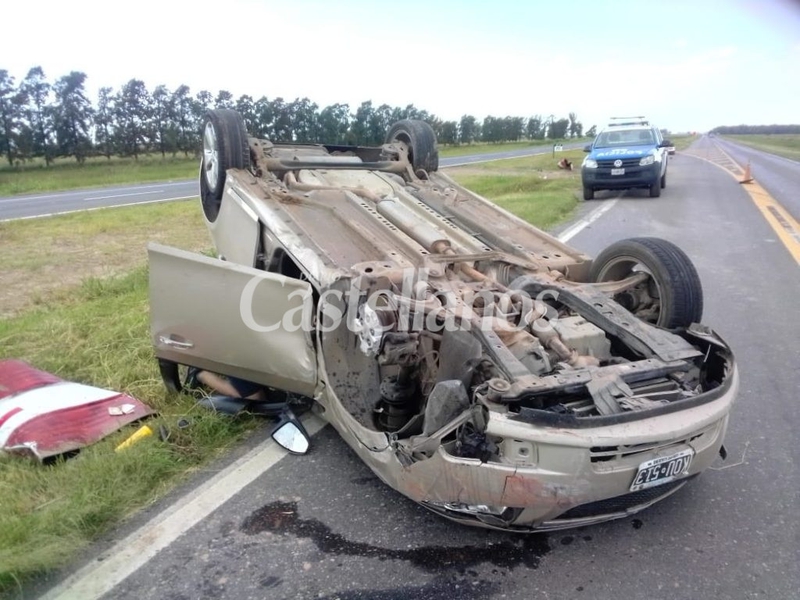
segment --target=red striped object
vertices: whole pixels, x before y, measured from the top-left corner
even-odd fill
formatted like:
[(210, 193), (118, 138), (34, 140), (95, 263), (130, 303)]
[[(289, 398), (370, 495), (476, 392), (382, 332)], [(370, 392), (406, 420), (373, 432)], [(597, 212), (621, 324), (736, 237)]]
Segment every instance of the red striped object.
[(2, 360), (0, 364), (0, 452), (32, 455), (41, 459), (81, 448), (97, 441), (125, 425), (153, 413), (147, 405), (127, 395), (112, 391), (62, 380), (54, 375), (38, 370), (23, 362), (14, 360)]

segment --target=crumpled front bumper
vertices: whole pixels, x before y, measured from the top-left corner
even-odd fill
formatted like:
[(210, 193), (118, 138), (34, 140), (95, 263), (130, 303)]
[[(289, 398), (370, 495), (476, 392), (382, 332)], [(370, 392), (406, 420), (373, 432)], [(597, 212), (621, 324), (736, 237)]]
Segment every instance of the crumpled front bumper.
[[(403, 465), (396, 450), (389, 445), (369, 444), (356, 437), (354, 432), (362, 428), (345, 413), (342, 419), (330, 419), (348, 443), (381, 479), (403, 494), (441, 515), (466, 524), (498, 529), (522, 531), (563, 529), (604, 522), (633, 514), (674, 493), (690, 479), (708, 468), (719, 455), (727, 427), (729, 411), (738, 390), (738, 375), (734, 367), (722, 387), (706, 393), (712, 398), (707, 402), (668, 414), (604, 427), (571, 429), (535, 426), (492, 412), (486, 432), (495, 439), (503, 439), (504, 462), (482, 462), (477, 459), (460, 457), (452, 453), (454, 443), (441, 445), (429, 458)], [(695, 452), (688, 470), (678, 479), (644, 490), (631, 492), (631, 485), (641, 464), (652, 459), (670, 455), (688, 448)]]

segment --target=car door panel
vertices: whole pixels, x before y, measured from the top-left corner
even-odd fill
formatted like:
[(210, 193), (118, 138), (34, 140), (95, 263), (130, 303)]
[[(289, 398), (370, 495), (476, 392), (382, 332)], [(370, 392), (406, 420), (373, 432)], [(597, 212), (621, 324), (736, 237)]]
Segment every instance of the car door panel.
[(308, 282), (153, 243), (148, 246), (150, 275), (151, 332), (157, 357), (179, 363), (191, 365), (301, 394), (312, 395), (316, 382), (316, 356), (312, 340), (313, 303), (311, 286)]

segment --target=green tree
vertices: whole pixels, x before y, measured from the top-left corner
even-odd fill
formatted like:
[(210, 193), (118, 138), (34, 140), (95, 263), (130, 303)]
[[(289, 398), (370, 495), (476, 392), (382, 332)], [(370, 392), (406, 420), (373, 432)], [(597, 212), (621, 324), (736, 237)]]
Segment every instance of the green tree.
[(317, 117), (318, 105), (312, 102), (307, 98), (296, 99), (288, 106), (292, 121), (291, 129), (293, 133), (294, 141), (301, 143), (305, 143), (316, 142), (319, 135), (318, 119)]
[(235, 104), (235, 108), (242, 116), (245, 122), (248, 132), (255, 132), (256, 120), (255, 105), (252, 97), (248, 95), (242, 95), (237, 100)]
[(197, 114), (197, 102), (192, 98), (189, 86), (181, 85), (173, 92), (172, 103), (177, 133), (177, 139), (176, 144), (178, 151), (182, 151), (186, 157), (190, 152), (195, 153), (199, 151), (200, 139), (200, 121), (201, 115)]
[(348, 132), (350, 124), (350, 110), (348, 104), (337, 104), (339, 103), (325, 107), (320, 113), (318, 119), (320, 135), (320, 141), (329, 144), (346, 144), (348, 140)]
[(374, 109), (371, 101), (365, 101), (356, 109), (351, 126), (351, 132), (352, 144), (361, 145), (367, 144), (370, 137), (370, 123), (373, 119)]
[(545, 131), (541, 115), (536, 115), (529, 118), (526, 125), (526, 136), (530, 139), (543, 139), (545, 136)]
[(272, 136), (272, 123), (274, 119), (272, 102), (265, 96), (263, 96), (255, 102), (254, 109), (255, 121), (251, 126), (251, 133), (258, 138), (263, 139), (270, 139)]
[(0, 151), (5, 155), (9, 165), (13, 165), (17, 154), (17, 143), (15, 139), (18, 135), (22, 119), (22, 109), (24, 97), (21, 96), (15, 84), (14, 78), (5, 69), (0, 69)]
[(83, 72), (73, 71), (67, 75), (61, 77), (54, 85), (55, 101), (55, 127), (59, 152), (62, 156), (74, 156), (79, 163), (83, 163), (91, 148), (91, 141), (89, 135), (93, 114), (93, 108), (85, 93), (85, 86), (86, 76)]
[(134, 157), (137, 161), (140, 153), (148, 147), (149, 141), (149, 127), (151, 118), (152, 104), (150, 95), (143, 81), (136, 79), (131, 79), (123, 86), (115, 99), (115, 115), (117, 124), (115, 137), (121, 154)]
[(293, 117), (291, 110), (291, 106), (286, 103), (281, 96), (271, 102), (272, 119), (271, 128), (271, 139), (279, 142), (293, 142), (293, 133), (292, 129)]
[(152, 93), (150, 114), (151, 120), (151, 138), (164, 158), (168, 151), (174, 154), (177, 149), (178, 136), (175, 115), (175, 111), (173, 95), (165, 85), (158, 85)]
[(582, 137), (583, 127), (582, 123), (577, 120), (576, 113), (570, 112), (568, 116), (569, 120), (569, 124), (568, 128), (570, 137)]
[(48, 167), (51, 163), (53, 158), (52, 136), (54, 132), (53, 123), (53, 110), (49, 103), (51, 92), (51, 86), (47, 81), (42, 68), (37, 66), (30, 69), (20, 86), (22, 94), (26, 100), (26, 106), (25, 115), (32, 133), (32, 156), (43, 156)]
[(97, 109), (94, 116), (95, 136), (95, 146), (109, 161), (113, 150), (114, 137), (113, 139), (113, 127), (115, 120), (115, 114), (113, 88), (109, 87), (101, 87), (98, 93)]
[(589, 137), (595, 137), (597, 133), (597, 127), (596, 125), (592, 125), (586, 132), (586, 136)]
[(234, 104), (233, 95), (229, 91), (225, 90), (220, 90), (217, 95), (216, 99), (214, 101), (215, 108), (230, 109), (234, 109)]
[(458, 123), (455, 121), (444, 121), (442, 124), (442, 129), (439, 137), (439, 141), (444, 144), (456, 145), (458, 142)]
[(561, 118), (563, 119), (554, 120), (550, 123), (548, 131), (548, 138), (553, 139), (562, 139), (566, 137), (567, 132), (569, 125), (569, 120), (565, 118)]
[(477, 121), (475, 117), (471, 115), (463, 115), (460, 120), (459, 125), (459, 140), (461, 144), (471, 144), (476, 138), (477, 140), (479, 134)]

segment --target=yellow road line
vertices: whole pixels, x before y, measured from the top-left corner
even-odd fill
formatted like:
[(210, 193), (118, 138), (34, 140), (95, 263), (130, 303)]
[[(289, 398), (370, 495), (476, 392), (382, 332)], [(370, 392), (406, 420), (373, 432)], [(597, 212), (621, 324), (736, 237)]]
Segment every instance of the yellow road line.
[(800, 264), (800, 224), (765, 190), (756, 182), (743, 185), (753, 201), (779, 238), (798, 264)]
[[(800, 266), (800, 223), (776, 200), (757, 182), (753, 182), (741, 185), (765, 219), (794, 259)], [(743, 169), (731, 157), (715, 144), (715, 149), (724, 156), (718, 161), (691, 153), (687, 154), (708, 162), (723, 169), (738, 181)], [(732, 169), (726, 164), (730, 162), (736, 170)]]

